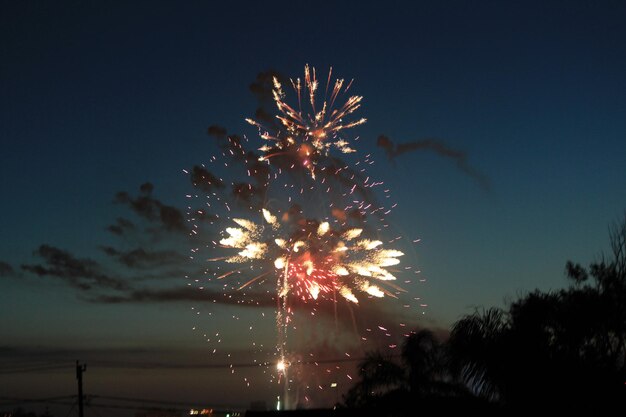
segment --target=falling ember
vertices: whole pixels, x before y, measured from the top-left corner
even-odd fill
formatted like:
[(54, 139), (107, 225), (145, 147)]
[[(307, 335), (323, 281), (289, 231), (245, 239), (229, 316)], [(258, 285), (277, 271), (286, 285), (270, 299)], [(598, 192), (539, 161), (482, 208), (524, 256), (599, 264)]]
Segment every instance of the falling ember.
[[(281, 129), (273, 133), (257, 121), (250, 119), (245, 119), (248, 123), (256, 127), (259, 131), (259, 137), (269, 142), (258, 149), (265, 153), (258, 160), (263, 161), (270, 161), (273, 157), (288, 156), (299, 162), (301, 166), (307, 169), (315, 179), (315, 167), (317, 160), (320, 156), (327, 155), (331, 147), (336, 147), (341, 153), (352, 153), (357, 151), (350, 147), (348, 142), (339, 136), (341, 131), (366, 123), (366, 118), (346, 122), (345, 119), (360, 108), (363, 97), (354, 95), (347, 98), (342, 105), (335, 105), (340, 95), (346, 94), (352, 82), (344, 88), (344, 79), (336, 79), (331, 89), (331, 66), (326, 87), (326, 92), (320, 105), (317, 94), (319, 83), (316, 77), (315, 67), (311, 70), (306, 64), (304, 79), (289, 80), (298, 100), (297, 108), (285, 102), (286, 96), (282, 85), (276, 77), (273, 78), (273, 98), (278, 111), (277, 117)], [(303, 112), (303, 98), (308, 102), (309, 112)]]

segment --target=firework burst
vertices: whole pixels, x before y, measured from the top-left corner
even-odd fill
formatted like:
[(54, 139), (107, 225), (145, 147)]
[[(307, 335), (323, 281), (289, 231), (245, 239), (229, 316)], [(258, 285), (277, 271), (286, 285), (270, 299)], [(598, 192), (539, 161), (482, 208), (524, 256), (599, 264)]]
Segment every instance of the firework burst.
[[(220, 240), (220, 246), (239, 250), (235, 255), (224, 258), (216, 258), (229, 263), (243, 263), (251, 261), (265, 261), (280, 276), (286, 276), (285, 284), (280, 285), (279, 297), (286, 297), (291, 291), (304, 301), (313, 299), (324, 298), (329, 294), (338, 294), (350, 302), (359, 303), (354, 291), (363, 292), (376, 297), (395, 296), (381, 285), (389, 284), (397, 278), (386, 268), (399, 264), (399, 257), (403, 255), (401, 251), (381, 248), (383, 243), (378, 240), (360, 239), (363, 229), (332, 230), (328, 222), (305, 221), (297, 231), (288, 236), (281, 235), (282, 228), (278, 219), (267, 210), (263, 208), (264, 225), (260, 225), (246, 219), (237, 218), (232, 220), (240, 227), (227, 227), (225, 233), (226, 237)], [(239, 286), (242, 289), (266, 276), (269, 270)], [(228, 272), (219, 278), (229, 276)], [(266, 230), (272, 231), (268, 236)]]
[[(352, 303), (360, 302), (355, 293), (361, 292), (373, 297), (396, 296), (384, 286), (403, 291), (392, 283), (396, 278), (387, 268), (398, 265), (402, 251), (382, 248), (382, 241), (361, 238), (364, 229), (354, 228), (335, 231), (328, 222), (305, 220), (298, 222), (296, 229), (290, 233), (272, 213), (263, 208), (263, 224), (258, 224), (247, 219), (234, 218), (233, 222), (239, 227), (227, 227), (218, 245), (224, 248), (237, 250), (234, 255), (214, 259), (237, 264), (252, 262), (264, 264), (264, 272), (249, 280), (239, 287), (240, 290), (269, 276), (275, 279), (277, 308), (276, 314), (278, 363), (276, 368), (280, 379), (285, 379), (285, 399), (289, 391), (288, 377), (289, 365), (287, 347), (287, 336), (293, 313), (291, 306), (296, 299), (305, 303), (326, 299), (336, 304), (338, 296)], [(229, 277), (234, 270), (223, 274), (219, 278)]]
[[(260, 137), (268, 142), (258, 149), (264, 153), (258, 160), (265, 161), (281, 157), (296, 161), (315, 178), (315, 169), (320, 157), (328, 155), (330, 148), (334, 147), (343, 153), (356, 152), (340, 134), (344, 130), (366, 123), (364, 118), (349, 122), (343, 121), (361, 107), (362, 96), (350, 96), (342, 105), (334, 107), (339, 96), (346, 94), (352, 84), (351, 80), (344, 89), (345, 79), (336, 79), (331, 90), (332, 66), (329, 71), (321, 106), (318, 102), (318, 81), (315, 68), (310, 69), (306, 64), (304, 71), (304, 79), (289, 80), (297, 96), (297, 110), (287, 103), (283, 87), (277, 77), (273, 77), (273, 99), (279, 112), (276, 116), (280, 126), (273, 133), (266, 127), (253, 119), (246, 119), (247, 122), (258, 128)], [(305, 101), (304, 107), (309, 107), (308, 111), (303, 109), (303, 101)]]

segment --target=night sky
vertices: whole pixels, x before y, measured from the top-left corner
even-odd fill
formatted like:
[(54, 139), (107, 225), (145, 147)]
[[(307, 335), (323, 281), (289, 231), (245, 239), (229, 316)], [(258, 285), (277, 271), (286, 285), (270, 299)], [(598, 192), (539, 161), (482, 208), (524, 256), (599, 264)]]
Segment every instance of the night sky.
[[(245, 407), (253, 400), (274, 401), (278, 389), (266, 375), (252, 375), (252, 388), (238, 375), (256, 372), (242, 366), (233, 377), (225, 366), (230, 359), (213, 355), (202, 333), (224, 327), (224, 352), (239, 352), (244, 364), (253, 339), (232, 324), (234, 319), (244, 329), (268, 308), (235, 307), (225, 303), (207, 307), (201, 297), (164, 291), (184, 287), (203, 265), (188, 259), (190, 246), (184, 228), (170, 218), (151, 217), (131, 204), (143, 194), (157, 208), (185, 209), (192, 187), (183, 170), (207, 162), (219, 149), (206, 129), (213, 124), (247, 137), (253, 150), (261, 140), (243, 118), (253, 117), (259, 102), (250, 88), (260, 74), (273, 70), (290, 78), (302, 77), (305, 63), (315, 67), (323, 80), (332, 65), (333, 76), (355, 80), (350, 93), (365, 96), (355, 118), (367, 117), (367, 123), (345, 132), (360, 156), (369, 154), (374, 161), (367, 173), (384, 182), (397, 206), (389, 216), (389, 239), (420, 240), (401, 262), (420, 270), (421, 282), (410, 285), (410, 296), (426, 306), (399, 313), (410, 326), (446, 329), (457, 319), (477, 308), (503, 305), (510, 298), (538, 288), (546, 291), (567, 285), (563, 269), (567, 259), (587, 264), (608, 248), (607, 226), (623, 217), (626, 204), (626, 3), (617, 1), (465, 2), (257, 2), (192, 2), (2, 1), (0, 8), (0, 192), (0, 391), (4, 397), (32, 398), (75, 394), (73, 360), (87, 361), (86, 393)], [(272, 345), (272, 319), (261, 322), (256, 338)], [(382, 134), (396, 145), (407, 144), (408, 152), (389, 152), (376, 144)], [(381, 317), (393, 318), (394, 301), (385, 299)], [(335, 394), (311, 394), (322, 406), (337, 398)], [(134, 231), (130, 232), (119, 219), (132, 220)], [(109, 290), (124, 295), (119, 299), (106, 298)], [(344, 377), (340, 390), (351, 384)]]

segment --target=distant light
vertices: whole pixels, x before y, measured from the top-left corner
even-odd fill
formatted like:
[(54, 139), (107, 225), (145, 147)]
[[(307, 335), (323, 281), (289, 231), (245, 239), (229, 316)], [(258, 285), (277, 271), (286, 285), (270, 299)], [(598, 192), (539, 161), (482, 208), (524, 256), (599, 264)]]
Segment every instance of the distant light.
[(210, 409), (201, 409), (201, 410), (191, 408), (193, 409), (190, 409), (189, 415), (205, 415), (212, 414), (214, 410)]
[(334, 383), (331, 383), (330, 387), (333, 388), (337, 387), (337, 383), (336, 382), (332, 382)]

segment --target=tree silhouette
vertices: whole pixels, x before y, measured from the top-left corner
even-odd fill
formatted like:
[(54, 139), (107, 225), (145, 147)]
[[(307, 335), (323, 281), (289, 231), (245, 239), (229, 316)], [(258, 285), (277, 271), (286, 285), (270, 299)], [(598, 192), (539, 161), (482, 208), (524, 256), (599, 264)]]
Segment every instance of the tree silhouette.
[(367, 354), (365, 359), (359, 365), (359, 382), (353, 386), (344, 397), (345, 403), (348, 407), (360, 407), (368, 405), (376, 405), (384, 401), (386, 396), (390, 393), (404, 388), (404, 371), (390, 356), (384, 356), (381, 352), (375, 351)]
[(506, 321), (506, 313), (499, 308), (491, 308), (487, 310), (477, 311), (464, 317), (453, 326), (448, 343), (448, 351), (450, 355), (450, 371), (477, 396), (493, 401), (500, 400), (504, 369), (501, 366), (503, 361), (501, 357), (504, 341), (504, 335), (508, 325)]
[(408, 336), (402, 347), (400, 361), (393, 357), (383, 355), (379, 352), (371, 352), (359, 366), (359, 380), (344, 397), (346, 406), (353, 407), (375, 406), (388, 409), (404, 407), (419, 399), (425, 399), (437, 397), (466, 395), (466, 390), (454, 381), (448, 372), (447, 359), (447, 353), (444, 345), (437, 339), (432, 331), (423, 329)]
[(517, 410), (541, 405), (555, 409), (592, 409), (597, 406), (614, 403), (624, 394), (625, 371), (626, 309), (626, 218), (623, 223), (612, 228), (610, 235), (612, 253), (586, 268), (568, 261), (566, 271), (572, 283), (568, 288), (551, 292), (533, 291), (511, 303), (508, 310), (490, 309), (463, 317), (454, 326), (448, 343), (453, 373), (477, 395), (496, 401), (500, 401)]
[(408, 390), (412, 398), (423, 398), (449, 396), (465, 396), (467, 391), (457, 380), (451, 372), (450, 362), (451, 358), (447, 344), (440, 342), (431, 330), (425, 329), (409, 335), (402, 348), (402, 360), (406, 367), (406, 382)]
[[(494, 308), (479, 310), (463, 317), (453, 325), (449, 339), (442, 345), (428, 329), (409, 335), (402, 348), (402, 366), (379, 354), (372, 354), (361, 366), (360, 380), (346, 396), (346, 406), (362, 406), (388, 404), (393, 400), (407, 411), (420, 401), (433, 404), (432, 400), (438, 398), (454, 399), (458, 405), (468, 391), (477, 398), (504, 405), (511, 412), (535, 411), (541, 409), (559, 412), (590, 412), (595, 414), (623, 404), (626, 393), (626, 217), (610, 229), (611, 253), (586, 267), (570, 262), (566, 263), (566, 273), (571, 285), (561, 290), (545, 292), (535, 290), (511, 302), (506, 309)], [(484, 408), (482, 402), (467, 403), (497, 414), (498, 409)]]

